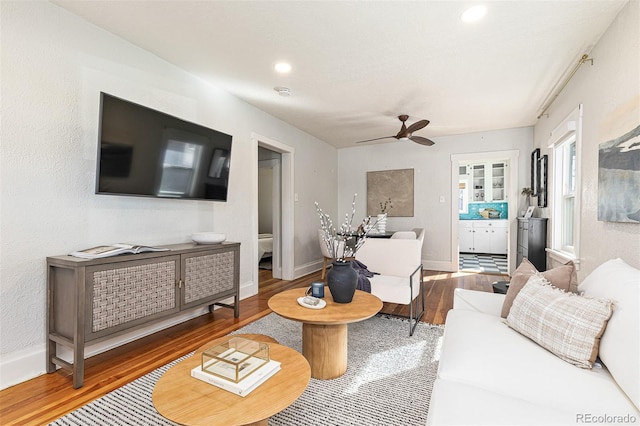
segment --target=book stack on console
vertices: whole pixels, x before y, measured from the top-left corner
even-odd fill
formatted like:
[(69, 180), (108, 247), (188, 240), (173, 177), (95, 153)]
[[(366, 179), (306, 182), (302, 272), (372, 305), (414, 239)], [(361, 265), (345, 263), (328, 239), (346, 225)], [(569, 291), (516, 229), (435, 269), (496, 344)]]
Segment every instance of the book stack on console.
[(269, 359), (269, 348), (268, 344), (237, 337), (233, 337), (221, 344), (204, 351), (202, 355), (202, 364), (190, 370), (192, 377), (243, 397), (247, 395), (279, 371), (282, 363)]

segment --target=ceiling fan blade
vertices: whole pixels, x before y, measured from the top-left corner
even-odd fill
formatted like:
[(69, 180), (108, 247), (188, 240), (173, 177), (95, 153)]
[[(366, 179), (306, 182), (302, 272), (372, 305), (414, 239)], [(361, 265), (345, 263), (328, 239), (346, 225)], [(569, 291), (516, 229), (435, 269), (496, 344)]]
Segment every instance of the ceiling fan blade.
[(392, 138), (397, 138), (394, 136), (387, 136), (383, 137), (372, 139), (360, 141), (354, 142), (357, 143), (363, 143), (368, 142), (385, 139)]
[(421, 120), (419, 121), (414, 123), (407, 128), (407, 133), (412, 133), (423, 128), (427, 126), (430, 122), (429, 120)]
[(426, 138), (419, 136), (413, 136), (409, 138), (409, 139), (416, 143), (428, 146), (430, 146), (434, 145), (434, 142)]

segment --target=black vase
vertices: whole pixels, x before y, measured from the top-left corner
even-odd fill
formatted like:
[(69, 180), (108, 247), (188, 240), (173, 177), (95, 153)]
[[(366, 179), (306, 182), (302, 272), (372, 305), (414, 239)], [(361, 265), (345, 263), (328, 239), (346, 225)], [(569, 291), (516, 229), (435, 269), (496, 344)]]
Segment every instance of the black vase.
[(352, 300), (357, 286), (358, 274), (353, 268), (351, 262), (333, 262), (333, 266), (327, 274), (327, 283), (334, 302), (339, 303), (350, 303)]

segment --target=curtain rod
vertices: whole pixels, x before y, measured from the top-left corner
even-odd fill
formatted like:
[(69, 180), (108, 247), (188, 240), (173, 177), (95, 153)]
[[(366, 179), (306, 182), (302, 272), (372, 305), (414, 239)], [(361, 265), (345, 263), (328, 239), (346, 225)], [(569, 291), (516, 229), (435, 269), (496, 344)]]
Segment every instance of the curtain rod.
[(589, 58), (589, 54), (584, 54), (581, 58), (568, 76), (564, 81), (561, 86), (556, 92), (551, 99), (547, 102), (542, 111), (537, 117), (538, 120), (545, 114), (547, 110), (552, 104), (572, 78), (580, 67), (582, 65), (589, 60), (593, 66), (593, 58)]

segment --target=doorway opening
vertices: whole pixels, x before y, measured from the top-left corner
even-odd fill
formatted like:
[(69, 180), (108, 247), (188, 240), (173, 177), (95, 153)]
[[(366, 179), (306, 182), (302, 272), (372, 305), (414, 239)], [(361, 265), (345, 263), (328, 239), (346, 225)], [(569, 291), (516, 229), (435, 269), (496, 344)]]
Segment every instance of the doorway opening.
[[(293, 148), (279, 142), (257, 134), (252, 134), (252, 140), (254, 144), (257, 162), (254, 220), (255, 232), (255, 257), (254, 282), (259, 284), (260, 277), (275, 278), (285, 280), (292, 280), (294, 275), (293, 256), (293, 215), (294, 211), (293, 200), (293, 170), (294, 152)], [(266, 267), (270, 266), (270, 274), (261, 274), (265, 269), (260, 269), (261, 264)]]
[(515, 248), (515, 228), (518, 196), (517, 186), (518, 150), (451, 155), (452, 173), (452, 267), (456, 270), (460, 270), (498, 274), (508, 274), (512, 269), (512, 247)]
[(259, 146), (258, 151), (258, 263), (260, 271), (259, 278), (259, 283), (272, 277), (281, 278), (281, 265), (279, 261), (281, 252), (280, 247), (281, 235), (281, 168), (282, 154)]

